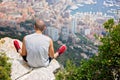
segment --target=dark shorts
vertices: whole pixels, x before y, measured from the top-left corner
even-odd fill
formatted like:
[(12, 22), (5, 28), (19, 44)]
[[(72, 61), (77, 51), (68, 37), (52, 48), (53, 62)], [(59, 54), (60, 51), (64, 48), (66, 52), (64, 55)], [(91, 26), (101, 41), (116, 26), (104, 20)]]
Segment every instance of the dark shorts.
[[(27, 62), (27, 61), (26, 57), (28, 56), (22, 56), (23, 60)], [(51, 62), (52, 58), (50, 56), (49, 59), (49, 64)]]
[(52, 58), (50, 56), (49, 59), (49, 64), (51, 62)]
[(28, 56), (22, 56), (23, 60), (27, 62), (26, 57)]

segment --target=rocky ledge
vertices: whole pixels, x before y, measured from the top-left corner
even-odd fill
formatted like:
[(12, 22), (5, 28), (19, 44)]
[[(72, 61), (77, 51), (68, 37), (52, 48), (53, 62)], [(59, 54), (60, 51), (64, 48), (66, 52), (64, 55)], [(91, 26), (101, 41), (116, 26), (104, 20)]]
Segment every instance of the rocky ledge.
[[(54, 59), (53, 59), (48, 67), (34, 68), (28, 66), (26, 62), (24, 62), (22, 58), (16, 51), (14, 47), (13, 42), (14, 39), (8, 38), (10, 37), (4, 37), (6, 38), (2, 38), (0, 41), (0, 52), (5, 52), (8, 57), (10, 58), (9, 60), (12, 65), (11, 68), (11, 79), (14, 80), (55, 80), (55, 76), (54, 73), (58, 68), (59, 70), (60, 66), (58, 62), (59, 61), (57, 61)], [(21, 43), (22, 45), (21, 41), (18, 40), (21, 46)]]

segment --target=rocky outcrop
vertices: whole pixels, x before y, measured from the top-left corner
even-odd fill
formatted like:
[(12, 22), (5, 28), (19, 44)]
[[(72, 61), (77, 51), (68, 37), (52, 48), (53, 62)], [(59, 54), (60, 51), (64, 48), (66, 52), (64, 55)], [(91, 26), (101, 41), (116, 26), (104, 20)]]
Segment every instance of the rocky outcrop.
[[(0, 52), (5, 52), (8, 57), (10, 58), (9, 60), (12, 65), (11, 68), (12, 72), (11, 73), (11, 79), (14, 80), (55, 80), (54, 72), (58, 69), (60, 68), (60, 66), (58, 62), (54, 59), (53, 59), (48, 67), (34, 68), (31, 67), (27, 65), (27, 63), (23, 61), (22, 57), (17, 53), (14, 47), (13, 42), (14, 39), (13, 39), (6, 37), (7, 38), (2, 38), (0, 41)], [(22, 43), (18, 40), (21, 46)]]

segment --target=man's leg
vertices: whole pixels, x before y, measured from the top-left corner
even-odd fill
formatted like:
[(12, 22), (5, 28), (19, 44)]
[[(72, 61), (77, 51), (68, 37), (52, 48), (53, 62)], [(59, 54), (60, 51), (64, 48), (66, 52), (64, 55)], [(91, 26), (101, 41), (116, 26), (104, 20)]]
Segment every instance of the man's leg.
[[(54, 55), (54, 57), (55, 59), (66, 51), (67, 49), (66, 45), (62, 45), (57, 51)], [(49, 62), (51, 62), (52, 58), (50, 56), (49, 58)]]
[(57, 51), (54, 55), (54, 58), (56, 58), (61, 55), (67, 50), (67, 46), (66, 45), (62, 45)]
[[(27, 56), (27, 55), (23, 56), (22, 55), (23, 60), (27, 62), (27, 58), (26, 60)], [(18, 53), (20, 53), (21, 55), (22, 51), (21, 48), (20, 50), (19, 48)]]
[(59, 53), (57, 51), (54, 55), (55, 60), (59, 55)]
[[(22, 54), (22, 51), (19, 44), (17, 40), (15, 40), (14, 43), (14, 45), (18, 53)], [(28, 56), (26, 55), (21, 57), (23, 58), (23, 60), (27, 62), (26, 57)]]

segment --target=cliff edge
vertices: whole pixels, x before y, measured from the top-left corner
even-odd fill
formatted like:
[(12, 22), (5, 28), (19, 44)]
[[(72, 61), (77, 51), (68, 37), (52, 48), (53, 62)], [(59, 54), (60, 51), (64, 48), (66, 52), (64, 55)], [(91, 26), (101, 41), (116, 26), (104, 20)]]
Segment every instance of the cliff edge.
[[(58, 68), (59, 70), (60, 66), (58, 62), (59, 61), (57, 61), (54, 59), (53, 59), (48, 67), (34, 68), (28, 66), (26, 62), (24, 62), (22, 58), (16, 51), (13, 44), (14, 39), (8, 38), (10, 37), (4, 37), (6, 38), (2, 38), (0, 41), (0, 52), (5, 52), (7, 56), (7, 57), (11, 58), (9, 60), (12, 65), (11, 68), (11, 79), (14, 80), (55, 80), (55, 76), (54, 73)], [(22, 45), (21, 41), (18, 40), (20, 44), (21, 45)]]

